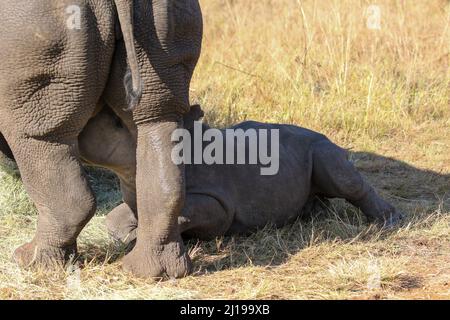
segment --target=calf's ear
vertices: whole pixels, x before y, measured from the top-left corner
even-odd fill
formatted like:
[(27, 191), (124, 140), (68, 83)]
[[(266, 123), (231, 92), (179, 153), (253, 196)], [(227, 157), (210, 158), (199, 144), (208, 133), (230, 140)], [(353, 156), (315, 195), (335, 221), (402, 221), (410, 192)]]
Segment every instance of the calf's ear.
[(188, 130), (192, 128), (195, 121), (199, 121), (200, 119), (204, 117), (204, 112), (201, 108), (200, 105), (194, 105), (192, 106), (191, 106), (189, 111), (188, 113), (184, 115), (184, 125), (185, 129), (189, 129)]

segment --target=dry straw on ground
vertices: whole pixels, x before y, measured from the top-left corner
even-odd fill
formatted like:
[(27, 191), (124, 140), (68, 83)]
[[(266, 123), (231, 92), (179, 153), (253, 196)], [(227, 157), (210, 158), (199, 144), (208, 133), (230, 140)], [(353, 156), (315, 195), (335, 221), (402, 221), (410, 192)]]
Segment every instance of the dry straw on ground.
[(122, 272), (120, 266), (121, 249), (112, 246), (105, 233), (104, 214), (120, 200), (115, 177), (103, 171), (90, 172), (100, 203), (99, 213), (80, 236), (81, 270), (63, 270), (59, 273), (20, 270), (9, 260), (14, 248), (32, 237), (36, 221), (35, 210), (28, 200), (19, 179), (2, 172), (0, 187), (0, 299), (141, 298), (145, 299), (216, 298), (267, 298), (271, 299), (318, 298), (373, 298), (450, 298), (450, 69), (450, 9), (448, 0), (377, 0), (381, 11), (381, 30), (370, 30), (366, 24), (370, 1), (350, 0), (258, 0), (201, 0), (205, 21), (204, 51), (192, 85), (192, 98), (206, 109), (208, 123), (221, 126), (247, 119), (292, 123), (319, 130), (341, 145), (354, 151), (352, 157), (358, 167), (383, 195), (407, 214), (407, 221), (401, 229), (388, 232), (366, 225), (358, 211), (341, 201), (332, 201), (328, 210), (314, 220), (300, 221), (279, 231), (269, 227), (249, 237), (225, 238), (210, 242), (189, 243), (189, 249), (197, 270), (193, 276), (181, 280), (158, 283), (136, 279)]

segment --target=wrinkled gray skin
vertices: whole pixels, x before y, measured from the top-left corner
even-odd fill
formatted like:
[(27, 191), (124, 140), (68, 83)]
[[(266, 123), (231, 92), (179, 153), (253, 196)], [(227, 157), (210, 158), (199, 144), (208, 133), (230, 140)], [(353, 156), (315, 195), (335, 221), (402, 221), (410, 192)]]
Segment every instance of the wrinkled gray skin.
[[(392, 227), (403, 217), (394, 207), (379, 197), (374, 190), (361, 176), (348, 160), (347, 152), (334, 144), (323, 135), (306, 129), (290, 125), (265, 124), (256, 122), (245, 122), (233, 127), (246, 130), (250, 128), (280, 129), (280, 172), (274, 176), (260, 176), (260, 165), (186, 165), (187, 195), (185, 206), (178, 220), (179, 227), (184, 236), (207, 240), (218, 236), (230, 234), (245, 234), (269, 224), (282, 226), (291, 222), (303, 215), (312, 213), (306, 209), (312, 206), (315, 198), (343, 198), (362, 210), (370, 221), (377, 221)], [(107, 217), (107, 227), (112, 237), (126, 244), (132, 243), (136, 238), (137, 217), (134, 212), (134, 196), (127, 185), (134, 183), (135, 158), (134, 154), (135, 144), (132, 136), (119, 118), (106, 107), (95, 118), (91, 119), (79, 137), (80, 152), (85, 162), (95, 165), (109, 168), (119, 174), (125, 203), (113, 210)], [(193, 121), (200, 119), (203, 113), (197, 105), (184, 118), (185, 127), (190, 128), (193, 140)], [(209, 127), (203, 123), (204, 130)]]
[[(178, 217), (184, 204), (184, 168), (169, 161), (172, 144), (169, 137), (174, 129), (182, 126), (182, 116), (189, 108), (189, 82), (200, 52), (202, 33), (202, 20), (198, 0), (175, 1), (171, 0), (2, 0), (0, 6), (0, 130), (13, 151), (27, 191), (39, 211), (36, 235), (33, 240), (17, 249), (14, 254), (15, 260), (23, 267), (35, 265), (51, 266), (55, 263), (63, 263), (76, 253), (76, 238), (95, 212), (95, 199), (80, 163), (78, 136), (103, 100), (107, 103), (129, 128), (136, 145), (136, 183), (127, 184), (130, 193), (136, 194), (133, 204), (138, 213), (140, 224), (135, 248), (123, 259), (124, 268), (139, 276), (159, 277), (165, 275), (179, 278), (190, 271), (190, 262), (182, 243), (177, 223)], [(66, 8), (75, 5), (81, 7), (81, 29), (70, 30), (67, 26), (68, 15)], [(132, 112), (123, 111), (123, 106), (134, 107)]]

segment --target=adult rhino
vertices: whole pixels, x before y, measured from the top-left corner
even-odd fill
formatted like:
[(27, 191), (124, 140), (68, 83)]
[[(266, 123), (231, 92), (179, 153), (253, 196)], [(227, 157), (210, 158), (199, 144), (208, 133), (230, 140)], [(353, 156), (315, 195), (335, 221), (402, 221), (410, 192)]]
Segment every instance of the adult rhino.
[[(136, 190), (134, 184), (129, 186), (137, 195), (137, 209), (142, 226), (139, 230), (136, 247), (124, 259), (124, 268), (139, 276), (162, 276), (181, 277), (189, 272), (190, 264), (177, 227), (177, 220), (184, 202), (184, 168), (173, 164), (170, 158), (172, 144), (170, 137), (173, 130), (182, 126), (182, 116), (189, 108), (189, 83), (200, 52), (202, 36), (202, 19), (198, 0), (113, 0), (2, 0), (0, 6), (0, 128), (16, 159), (27, 191), (39, 211), (36, 235), (31, 242), (19, 247), (13, 256), (21, 266), (40, 265), (49, 266), (56, 262), (63, 263), (76, 252), (76, 238), (95, 212), (95, 199), (80, 163), (77, 137), (97, 108), (101, 101), (106, 101), (128, 126), (138, 128), (132, 132), (137, 145)], [(79, 7), (79, 26), (68, 23), (67, 19), (75, 19)], [(128, 104), (130, 111), (122, 110)]]

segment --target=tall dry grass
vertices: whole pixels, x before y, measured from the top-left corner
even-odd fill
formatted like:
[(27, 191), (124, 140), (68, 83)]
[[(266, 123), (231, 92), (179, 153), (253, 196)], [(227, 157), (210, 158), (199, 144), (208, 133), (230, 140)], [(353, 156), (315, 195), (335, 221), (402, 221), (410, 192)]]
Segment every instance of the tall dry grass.
[(206, 28), (204, 53), (193, 83), (194, 97), (210, 110), (208, 119), (222, 126), (238, 120), (251, 119), (302, 124), (349, 141), (362, 136), (368, 139), (376, 139), (405, 134), (422, 123), (439, 121), (450, 116), (449, 64), (450, 39), (448, 1), (378, 1), (381, 11), (381, 30), (369, 30), (366, 25), (370, 1), (336, 1), (264, 0), (260, 1), (203, 1)]

